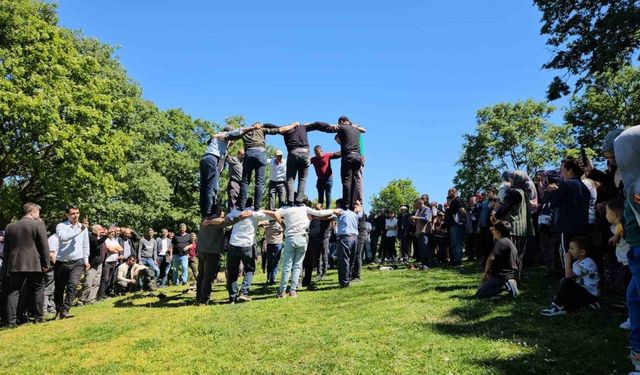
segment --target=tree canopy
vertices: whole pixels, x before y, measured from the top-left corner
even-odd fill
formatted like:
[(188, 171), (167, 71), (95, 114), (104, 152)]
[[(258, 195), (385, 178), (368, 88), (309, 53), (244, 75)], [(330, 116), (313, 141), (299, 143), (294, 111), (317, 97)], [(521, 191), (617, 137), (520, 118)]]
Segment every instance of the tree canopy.
[(386, 186), (382, 188), (378, 194), (374, 194), (371, 198), (371, 206), (373, 211), (378, 211), (383, 208), (392, 210), (396, 212), (398, 211), (401, 205), (407, 205), (410, 209), (413, 205), (413, 202), (420, 196), (410, 179), (406, 178), (407, 179), (395, 179), (389, 182)]
[(541, 34), (548, 36), (547, 45), (552, 47), (555, 56), (542, 67), (548, 69), (563, 70), (567, 73), (564, 77), (556, 76), (548, 87), (547, 96), (550, 101), (570, 93), (570, 88), (567, 82), (569, 78), (576, 77), (575, 88), (577, 90), (590, 83), (599, 75), (608, 72), (616, 72), (631, 63), (633, 59), (640, 59), (636, 53), (640, 45), (640, 0), (618, 0), (614, 1), (594, 0), (533, 0), (542, 13), (542, 23)]
[(574, 147), (571, 135), (571, 127), (567, 125), (553, 125), (548, 118), (556, 109), (545, 102), (536, 102), (531, 99), (514, 103), (501, 103), (480, 109), (477, 113), (476, 134), (464, 134), (465, 141), (460, 159), (458, 161), (459, 168), (454, 179), (456, 186), (467, 196), (496, 183), (500, 172), (506, 170), (522, 170), (530, 174), (537, 170), (556, 162), (562, 157), (565, 149)]

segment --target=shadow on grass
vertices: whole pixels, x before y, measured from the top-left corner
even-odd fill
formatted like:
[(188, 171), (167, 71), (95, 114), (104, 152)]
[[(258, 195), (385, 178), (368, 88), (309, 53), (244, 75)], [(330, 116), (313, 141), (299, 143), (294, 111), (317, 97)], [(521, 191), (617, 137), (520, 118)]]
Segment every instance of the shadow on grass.
[[(489, 369), (490, 373), (519, 374), (560, 373), (611, 373), (629, 369), (625, 354), (626, 336), (611, 319), (613, 311), (607, 308), (597, 312), (585, 310), (578, 310), (561, 317), (545, 317), (540, 315), (540, 310), (545, 307), (548, 300), (541, 296), (553, 293), (557, 285), (556, 281), (545, 278), (540, 270), (530, 270), (527, 274), (527, 282), (524, 289), (525, 293), (514, 299), (505, 294), (486, 300), (478, 300), (469, 295), (459, 294), (452, 296), (461, 300), (458, 306), (451, 308), (448, 313), (453, 322), (424, 322), (419, 325), (427, 332), (434, 332), (455, 338), (471, 337), (511, 343), (513, 349), (509, 356), (499, 352), (487, 352), (482, 355), (468, 360), (473, 365)], [(468, 289), (471, 283), (461, 282), (453, 285), (433, 288), (437, 291), (450, 291)]]

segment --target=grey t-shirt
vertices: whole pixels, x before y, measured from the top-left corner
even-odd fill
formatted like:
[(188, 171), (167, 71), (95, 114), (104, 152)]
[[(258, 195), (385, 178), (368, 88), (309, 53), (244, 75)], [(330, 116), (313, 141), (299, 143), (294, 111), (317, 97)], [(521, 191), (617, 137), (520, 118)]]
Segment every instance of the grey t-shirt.
[(242, 171), (243, 161), (237, 157), (233, 156), (227, 156), (226, 161), (229, 173), (229, 179), (237, 182), (241, 181), (242, 177)]
[(154, 258), (154, 251), (156, 243), (156, 240), (152, 238), (148, 240), (146, 238), (142, 238), (140, 241), (139, 246), (139, 257), (142, 258)]

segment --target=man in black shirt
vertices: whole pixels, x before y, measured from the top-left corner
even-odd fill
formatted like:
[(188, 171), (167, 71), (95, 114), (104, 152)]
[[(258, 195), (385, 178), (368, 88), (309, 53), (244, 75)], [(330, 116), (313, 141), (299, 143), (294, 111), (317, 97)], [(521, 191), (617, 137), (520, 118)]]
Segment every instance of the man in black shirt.
[(310, 153), (307, 132), (316, 130), (326, 132), (331, 132), (331, 125), (322, 122), (306, 123), (282, 133), (288, 152), (286, 170), (286, 200), (290, 206), (294, 201), (294, 183), (297, 174), (298, 176), (298, 188), (295, 197), (295, 204), (301, 204), (306, 200), (305, 191), (308, 172), (308, 168), (310, 164)]
[(517, 263), (518, 255), (517, 249), (510, 239), (511, 223), (504, 221), (497, 221), (491, 229), (493, 236), (496, 241), (493, 249), (487, 260), (484, 273), (483, 283), (476, 293), (476, 298), (489, 298), (497, 295), (504, 291), (508, 291), (512, 297), (516, 297), (518, 294), (517, 284), (515, 279), (518, 269)]
[(186, 224), (182, 223), (179, 226), (179, 231), (174, 236), (172, 240), (172, 256), (174, 272), (173, 275), (173, 283), (178, 286), (178, 267), (182, 266), (182, 285), (186, 285), (188, 280), (188, 255), (185, 249), (185, 247), (193, 243), (192, 237), (190, 233), (187, 233), (187, 228)]
[(107, 238), (105, 229), (98, 224), (94, 224), (91, 228), (91, 232), (89, 235), (89, 260), (90, 268), (86, 271), (84, 281), (79, 295), (78, 302), (80, 304), (92, 304), (96, 301), (100, 285), (102, 273), (102, 266), (105, 259), (104, 255), (106, 254), (101, 251), (101, 246)]
[(352, 125), (351, 121), (345, 116), (341, 116), (338, 121), (338, 125), (330, 128), (327, 132), (337, 133), (337, 140), (341, 147), (342, 162), (341, 163), (341, 177), (343, 188), (343, 193), (342, 197), (350, 210), (354, 209), (355, 203), (358, 199), (357, 192), (358, 188), (361, 184), (362, 175), (361, 170), (364, 162), (361, 154), (360, 133), (364, 133), (366, 129)]
[(450, 266), (460, 266), (462, 263), (462, 251), (466, 228), (466, 214), (467, 214), (462, 201), (457, 195), (457, 188), (451, 188), (448, 192), (449, 207), (445, 214), (445, 223), (448, 229), (450, 240)]

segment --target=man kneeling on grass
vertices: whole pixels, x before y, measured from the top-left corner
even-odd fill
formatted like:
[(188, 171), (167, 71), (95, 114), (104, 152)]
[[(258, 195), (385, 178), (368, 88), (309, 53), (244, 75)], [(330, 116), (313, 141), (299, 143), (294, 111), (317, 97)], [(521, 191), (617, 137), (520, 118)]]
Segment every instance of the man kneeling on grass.
[(597, 267), (595, 263), (589, 256), (591, 240), (590, 236), (578, 236), (571, 239), (569, 247), (569, 252), (565, 254), (565, 277), (561, 280), (560, 285), (555, 298), (550, 307), (541, 311), (541, 315), (548, 316), (564, 315), (569, 310), (578, 308), (588, 306), (595, 310), (599, 309), (598, 297), (599, 293), (599, 276)]
[(510, 238), (511, 228), (511, 223), (504, 221), (498, 221), (491, 227), (491, 231), (496, 242), (491, 253), (488, 258), (485, 267), (483, 283), (476, 293), (476, 298), (489, 298), (497, 295), (506, 290), (513, 298), (519, 294), (515, 278), (517, 274), (517, 250)]

